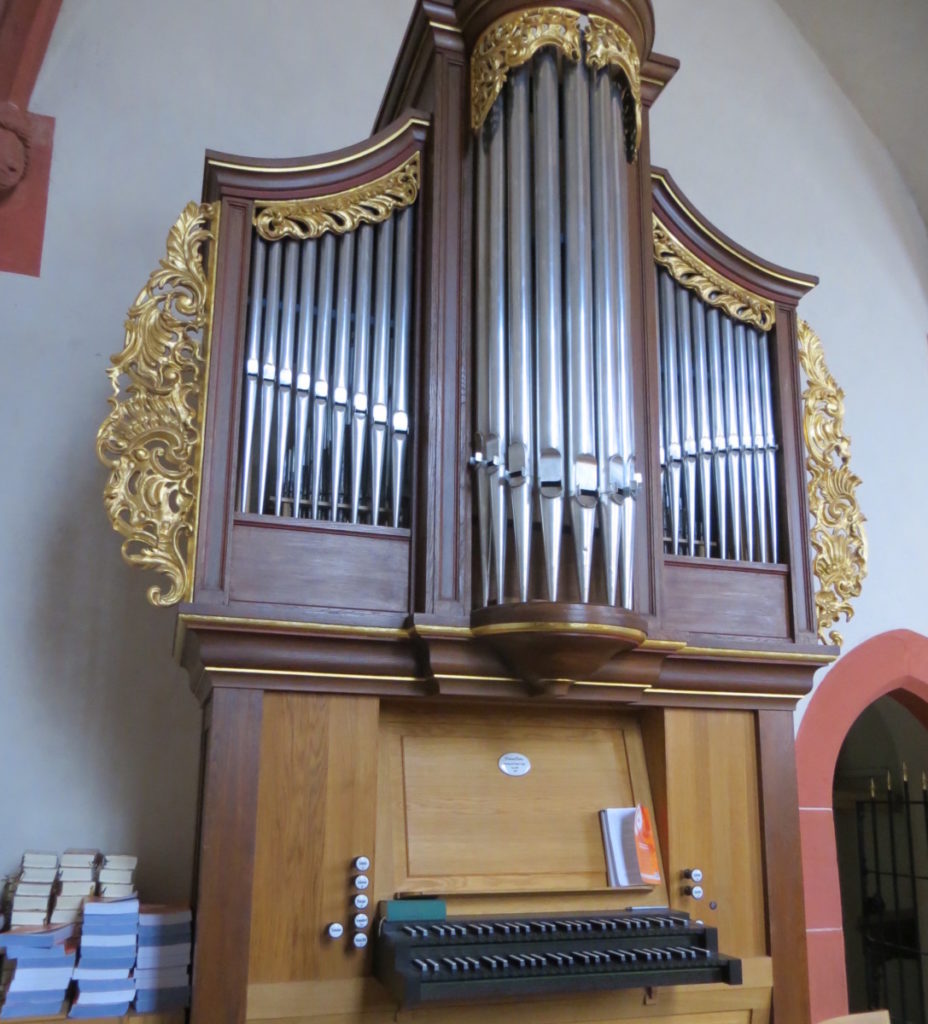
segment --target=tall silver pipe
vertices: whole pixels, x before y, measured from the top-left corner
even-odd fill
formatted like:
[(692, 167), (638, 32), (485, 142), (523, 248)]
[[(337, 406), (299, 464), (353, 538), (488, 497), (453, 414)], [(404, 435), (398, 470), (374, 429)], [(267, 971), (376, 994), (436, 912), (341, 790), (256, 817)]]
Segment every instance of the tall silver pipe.
[(413, 233), (414, 217), (413, 208), (407, 207), (397, 214), (396, 237), (394, 303), (394, 339), (392, 361), (391, 465), (392, 469), (392, 524), (394, 528), (399, 526), (402, 506), (405, 471), (405, 454), (409, 430), (409, 405), (408, 394), (409, 356), (412, 316)]
[(701, 520), (705, 557), (711, 557), (712, 541), (712, 426), (709, 403), (709, 363), (706, 342), (705, 308), (697, 295), (691, 293), (690, 302), (696, 398), (697, 455), (701, 495)]
[(474, 336), (475, 360), (475, 432), (473, 445), (480, 558), (481, 606), (488, 606), (490, 599), (490, 567), (491, 553), (489, 487), (487, 453), (489, 430), (489, 309), (488, 292), (484, 275), (489, 255), (489, 206), (488, 157), (484, 143), (484, 137), (481, 133), (474, 141), (476, 180), (476, 256), (475, 269), (476, 318)]
[(721, 340), (724, 380), (725, 415), (728, 480), (731, 499), (730, 505), (732, 532), (732, 552), (735, 559), (740, 560), (742, 556), (742, 508), (741, 504), (740, 435), (734, 335), (732, 321), (725, 315), (720, 317), (721, 331)]
[(751, 328), (746, 328), (746, 333), (752, 438), (752, 454), (756, 495), (756, 506), (758, 553), (759, 560), (764, 563), (769, 561), (768, 547), (766, 482), (764, 425), (761, 404), (761, 384), (757, 333)]
[(323, 459), (326, 437), (326, 425), (329, 390), (329, 368), (335, 265), (335, 236), (326, 232), (321, 243), (319, 278), (317, 292), (317, 308), (313, 379), (312, 427), (313, 443), (311, 507), (313, 519), (317, 519), (322, 477)]
[(290, 419), (293, 375), (299, 257), (299, 243), (294, 240), (286, 240), (284, 255), (283, 289), (278, 376), (277, 407), (277, 440), (275, 494), (275, 515), (280, 516), (284, 494), (288, 456), (291, 452)]
[(500, 112), (504, 101), (498, 100), (488, 116), (484, 128), (488, 157), (489, 216), (488, 221), (488, 258), (483, 271), (486, 275), (484, 284), (488, 301), (488, 373), (489, 389), (488, 432), (486, 450), (491, 522), (490, 527), (498, 604), (503, 603), (505, 596), (505, 579), (507, 514), (505, 497), (506, 475), (504, 463), (508, 440), (507, 425), (507, 374), (506, 295), (505, 142)]
[(516, 562), (520, 600), (528, 601), (532, 531), (534, 446), (533, 384), (532, 347), (534, 330), (531, 289), (525, 285), (531, 278), (532, 235), (530, 161), (529, 88), (529, 68), (524, 66), (509, 76), (505, 114), (507, 119), (508, 201), (508, 282), (509, 346), (509, 445), (507, 451), (507, 471), (511, 496)]
[(293, 467), (294, 479), (293, 488), (294, 516), (299, 517), (301, 513), (302, 487), (304, 468), (306, 462), (311, 383), (311, 371), (317, 242), (313, 239), (303, 242), (300, 281), (300, 308), (298, 326), (296, 370), (295, 428)]
[[(558, 101), (558, 79), (556, 57), (550, 49), (544, 49), (534, 58), (534, 158), (535, 276), (538, 346), (536, 388), (538, 434), (536, 476), (538, 483), (548, 599), (557, 600), (564, 507), (565, 476), (564, 420), (562, 400), (561, 248)], [(478, 261), (485, 259), (478, 244)]]
[(358, 523), (368, 419), (368, 389), (374, 229), (371, 224), (363, 224), (358, 230), (356, 280), (354, 348), (352, 374), (351, 417), (351, 502), (350, 521), (354, 524)]
[(752, 435), (750, 415), (749, 384), (749, 374), (747, 356), (747, 348), (744, 324), (735, 324), (734, 333), (740, 432), (742, 493), (743, 505), (745, 552), (747, 561), (754, 561), (754, 514), (755, 510), (753, 482)]
[(377, 227), (374, 335), (372, 359), (370, 436), (371, 440), (371, 523), (376, 526), (379, 521), (388, 425), (388, 389), (391, 308), (392, 296), (394, 219), (392, 216)]
[(263, 345), (261, 399), (260, 445), (259, 478), (257, 512), (264, 512), (274, 409), (279, 318), (281, 257), (283, 243), (275, 242), (269, 246)]
[(776, 468), (776, 457), (777, 443), (774, 423), (770, 357), (767, 333), (761, 333), (759, 339), (759, 357), (761, 380), (761, 398), (764, 433), (767, 491), (770, 531), (770, 553), (772, 562), (778, 562), (778, 530)]
[(619, 399), (619, 455), (622, 467), (622, 509), (623, 523), (620, 539), (620, 600), (623, 607), (631, 609), (633, 605), (633, 589), (636, 507), (641, 478), (636, 468), (634, 420), (634, 395), (631, 352), (632, 327), (631, 322), (631, 254), (627, 239), (631, 222), (630, 213), (629, 181), (624, 156), (624, 131), (621, 88), (616, 84), (611, 86), (612, 114), (612, 144), (608, 150), (610, 169), (615, 188), (616, 208), (612, 226), (612, 237), (616, 255), (617, 275), (617, 324)]
[(592, 92), (591, 136), (594, 344), (596, 407), (596, 442), (601, 545), (608, 603), (615, 606), (619, 596), (619, 566), (622, 514), (620, 504), (624, 482), (619, 446), (619, 419), (618, 320), (615, 175), (609, 151), (616, 144), (612, 134), (611, 81), (607, 70), (596, 72)]
[(351, 347), (351, 324), (353, 308), (353, 291), (355, 232), (347, 232), (339, 239), (335, 335), (333, 353), (331, 385), (331, 451), (330, 480), (331, 502), (330, 517), (333, 522), (338, 520), (338, 504), (344, 465), (344, 444), (348, 413), (349, 362)]
[(696, 434), (692, 343), (690, 324), (690, 292), (681, 286), (675, 285), (677, 343), (679, 366), (679, 385), (681, 405), (684, 482), (684, 501), (686, 510), (687, 554), (692, 557), (696, 552), (697, 496), (696, 492), (697, 470), (697, 445)]
[(670, 482), (671, 550), (675, 555), (680, 553), (682, 448), (679, 416), (678, 361), (677, 357), (675, 283), (668, 273), (660, 269), (659, 279), (661, 362), (666, 464)]
[(568, 453), (567, 476), (580, 596), (583, 603), (589, 600), (592, 551), (598, 495), (594, 429), (594, 409), (592, 309), (589, 137), (590, 102), (587, 69), (582, 63), (567, 62), (563, 74), (565, 172), (563, 201), (564, 207), (566, 278), (566, 323), (568, 386)]
[(245, 367), (245, 403), (241, 468), (240, 511), (244, 513), (249, 511), (250, 490), (252, 475), (252, 455), (260, 362), (262, 316), (264, 307), (265, 293), (264, 288), (266, 243), (256, 233), (253, 241), (251, 276), (251, 297), (247, 333)]
[(705, 308), (705, 316), (707, 337), (711, 423), (712, 476), (714, 483), (715, 504), (718, 529), (718, 556), (726, 559), (728, 550), (727, 477), (727, 446), (724, 393), (720, 331), (721, 314), (717, 308)]

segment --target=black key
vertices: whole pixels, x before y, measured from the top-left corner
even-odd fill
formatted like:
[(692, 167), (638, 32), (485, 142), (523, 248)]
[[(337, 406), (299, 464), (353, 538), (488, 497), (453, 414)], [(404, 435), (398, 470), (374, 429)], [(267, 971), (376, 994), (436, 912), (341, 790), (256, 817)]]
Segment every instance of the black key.
[(457, 972), (458, 966), (454, 959), (450, 957), (442, 957), (442, 963), (446, 965), (451, 972)]
[(440, 969), (440, 964), (435, 960), (431, 958), (425, 958), (427, 963), (431, 966), (434, 972), (438, 972)]

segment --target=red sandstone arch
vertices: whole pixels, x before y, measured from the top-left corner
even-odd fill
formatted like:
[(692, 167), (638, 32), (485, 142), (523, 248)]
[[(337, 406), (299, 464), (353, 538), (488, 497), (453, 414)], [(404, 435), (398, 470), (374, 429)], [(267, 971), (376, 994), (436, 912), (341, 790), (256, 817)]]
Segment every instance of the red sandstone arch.
[(812, 1018), (813, 1022), (848, 1013), (843, 928), (833, 819), (832, 792), (834, 772), (840, 748), (852, 724), (867, 706), (883, 695), (892, 695), (928, 728), (928, 638), (909, 630), (895, 630), (873, 637), (843, 656), (829, 671), (810, 700), (799, 729), (796, 744), (801, 843)]

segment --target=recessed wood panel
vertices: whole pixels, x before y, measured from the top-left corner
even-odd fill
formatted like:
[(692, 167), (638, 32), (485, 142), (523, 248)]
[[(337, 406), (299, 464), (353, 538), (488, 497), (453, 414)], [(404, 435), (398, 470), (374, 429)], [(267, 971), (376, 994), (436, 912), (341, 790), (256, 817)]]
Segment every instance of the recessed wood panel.
[(732, 636), (787, 639), (790, 635), (789, 573), (784, 566), (763, 566), (746, 563), (723, 562), (716, 559), (664, 559), (664, 624), (668, 630)]
[[(663, 712), (666, 767), (666, 847), (670, 903), (719, 928), (719, 948), (738, 957), (763, 955), (767, 949), (758, 768), (754, 712), (669, 709)], [(697, 866), (704, 872), (702, 901), (683, 896), (683, 870)]]
[(370, 697), (322, 697), (310, 694), (273, 693), (264, 695), (248, 981), (271, 982), (359, 976), (369, 970), (368, 957), (350, 949), (350, 931), (340, 943), (329, 940), (323, 933), (327, 922), (347, 920), (352, 860), (362, 854), (373, 856), (376, 786), (378, 700)]
[[(633, 718), (612, 714), (571, 713), (562, 709), (534, 712), (497, 709), (434, 709), (427, 715), (415, 709), (385, 710), (381, 728), (381, 782), (380, 819), (389, 813), (391, 825), (378, 826), (378, 846), (390, 844), (389, 864), (397, 891), (479, 895), (498, 894), (597, 894), (602, 906), (612, 905), (619, 892), (608, 888), (598, 812), (605, 807), (651, 804), (638, 725)], [(501, 755), (516, 752), (530, 759), (531, 771), (519, 777), (506, 776), (497, 765)], [(662, 886), (621, 895), (622, 904), (664, 900)]]
[(336, 524), (306, 524), (250, 517), (237, 519), (232, 527), (231, 546), (230, 595), (233, 601), (363, 610), (404, 611), (408, 609), (409, 531), (340, 526)]

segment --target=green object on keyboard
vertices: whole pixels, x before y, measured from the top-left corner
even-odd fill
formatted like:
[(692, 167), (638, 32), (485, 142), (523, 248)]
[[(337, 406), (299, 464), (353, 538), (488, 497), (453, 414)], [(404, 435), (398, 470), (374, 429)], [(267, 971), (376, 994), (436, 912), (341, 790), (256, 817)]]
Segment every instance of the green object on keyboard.
[(384, 916), (387, 921), (442, 920), (447, 917), (446, 901), (435, 899), (412, 899), (386, 900), (384, 906)]

